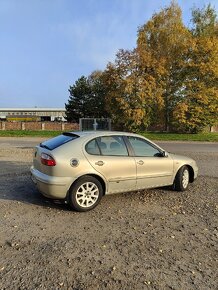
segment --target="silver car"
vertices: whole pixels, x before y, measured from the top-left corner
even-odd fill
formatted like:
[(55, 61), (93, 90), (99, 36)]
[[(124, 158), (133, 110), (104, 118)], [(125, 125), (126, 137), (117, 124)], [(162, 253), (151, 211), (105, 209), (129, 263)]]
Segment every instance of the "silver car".
[(45, 196), (54, 199), (63, 199), (74, 209), (78, 211), (87, 211), (94, 208), (100, 201), (103, 195), (115, 193), (133, 191), (156, 187), (171, 186), (178, 191), (182, 191), (186, 190), (190, 182), (194, 181), (198, 173), (198, 168), (195, 161), (190, 158), (169, 153), (165, 151), (157, 145), (149, 140), (137, 134), (121, 132), (97, 131), (91, 131), (83, 132), (68, 132), (46, 141), (36, 146), (31, 170), (32, 178), (40, 192)]

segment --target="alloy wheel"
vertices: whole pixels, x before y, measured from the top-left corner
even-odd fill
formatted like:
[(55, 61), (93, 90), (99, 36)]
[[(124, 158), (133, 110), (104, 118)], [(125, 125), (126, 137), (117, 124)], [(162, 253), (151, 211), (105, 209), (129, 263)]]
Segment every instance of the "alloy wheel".
[(189, 183), (189, 174), (188, 169), (185, 169), (183, 173), (182, 180), (182, 184), (184, 188), (185, 189), (186, 189)]
[(98, 187), (95, 183), (91, 182), (86, 182), (79, 186), (79, 187), (76, 192), (76, 200), (79, 205), (84, 208), (86, 208), (90, 207), (94, 205), (98, 199), (99, 195), (99, 191)]

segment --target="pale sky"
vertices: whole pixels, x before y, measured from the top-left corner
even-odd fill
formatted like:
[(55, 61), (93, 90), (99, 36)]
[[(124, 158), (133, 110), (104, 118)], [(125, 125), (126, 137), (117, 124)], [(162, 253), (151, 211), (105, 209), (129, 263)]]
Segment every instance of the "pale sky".
[[(93, 0), (0, 0), (0, 108), (11, 107), (63, 107), (69, 97), (68, 88), (82, 75), (88, 76), (93, 70), (104, 69), (107, 63), (114, 60), (116, 52), (120, 49), (130, 49), (135, 46), (138, 27), (144, 24), (153, 14), (171, 3), (166, 0)], [(189, 24), (192, 6), (201, 8), (209, 3), (218, 10), (218, 0), (206, 1), (202, 0), (190, 1), (183, 1), (177, 1), (183, 11), (183, 18), (186, 24)]]

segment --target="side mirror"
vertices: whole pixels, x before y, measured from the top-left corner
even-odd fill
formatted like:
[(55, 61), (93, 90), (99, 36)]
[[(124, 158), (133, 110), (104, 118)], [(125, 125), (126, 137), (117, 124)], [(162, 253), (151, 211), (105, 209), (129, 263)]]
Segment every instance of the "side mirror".
[(164, 157), (168, 157), (168, 155), (166, 151), (162, 151), (162, 156)]
[(160, 152), (155, 154), (154, 156), (159, 157), (167, 157), (168, 156), (167, 152), (163, 151)]

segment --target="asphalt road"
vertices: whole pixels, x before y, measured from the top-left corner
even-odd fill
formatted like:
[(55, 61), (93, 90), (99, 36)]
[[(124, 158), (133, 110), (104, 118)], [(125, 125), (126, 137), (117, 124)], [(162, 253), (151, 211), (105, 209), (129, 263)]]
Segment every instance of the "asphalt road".
[(173, 153), (174, 151), (179, 152), (179, 151), (184, 152), (190, 152), (197, 153), (195, 152), (202, 153), (217, 153), (218, 155), (218, 143), (216, 142), (196, 142), (176, 141), (161, 141), (163, 142), (157, 141), (156, 143), (164, 149), (165, 149), (168, 151)]
[(25, 148), (31, 148), (35, 146), (44, 140), (49, 139), (47, 138), (29, 137), (0, 137), (0, 148), (7, 148), (8, 145), (8, 147)]
[[(210, 153), (217, 153), (218, 155), (218, 142), (197, 142), (175, 141), (156, 141), (157, 144), (167, 151), (172, 153), (177, 152), (190, 152), (197, 153), (195, 152), (201, 153), (199, 152)], [(18, 138), (14, 137), (0, 137), (0, 147), (2, 147), (6, 148), (7, 146), (12, 147), (30, 148), (35, 146), (44, 140), (48, 139), (49, 138), (31, 137), (22, 137)]]

